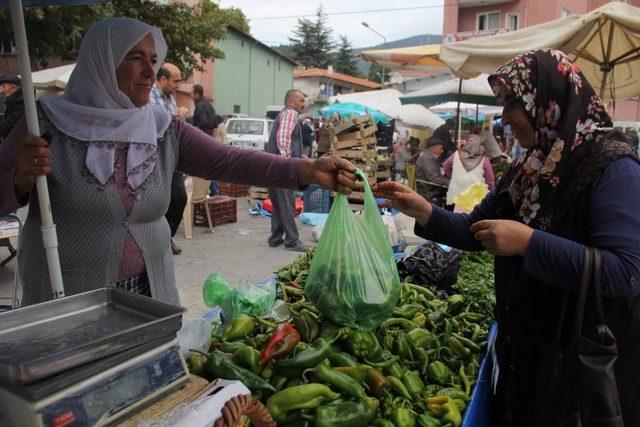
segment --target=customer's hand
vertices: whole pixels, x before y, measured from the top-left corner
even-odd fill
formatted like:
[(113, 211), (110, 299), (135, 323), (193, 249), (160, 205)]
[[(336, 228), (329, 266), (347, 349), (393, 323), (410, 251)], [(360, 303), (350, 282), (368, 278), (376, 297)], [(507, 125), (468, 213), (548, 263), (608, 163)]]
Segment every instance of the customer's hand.
[(312, 184), (316, 184), (329, 189), (343, 192), (349, 194), (356, 188), (355, 177), (354, 173), (356, 168), (352, 163), (337, 156), (333, 155), (327, 155), (316, 159), (306, 159), (305, 164), (299, 172), (298, 181), (299, 186), (303, 187)]
[(52, 154), (48, 147), (48, 143), (45, 139), (29, 134), (17, 141), (15, 152), (16, 162), (17, 167), (14, 180), (16, 195), (18, 199), (25, 197), (29, 192), (35, 183), (37, 175), (47, 175), (51, 173), (52, 158)]
[(516, 221), (506, 220), (485, 220), (474, 223), (471, 227), (470, 230), (486, 249), (493, 255), (504, 256), (525, 255), (527, 249), (534, 230), (526, 225)]
[(393, 181), (377, 183), (372, 189), (374, 193), (375, 197), (384, 198), (390, 201), (380, 205), (384, 207), (393, 207), (399, 210), (403, 213), (416, 219), (420, 225), (425, 226), (428, 222), (432, 212), (432, 206), (426, 199), (408, 187), (397, 182)]

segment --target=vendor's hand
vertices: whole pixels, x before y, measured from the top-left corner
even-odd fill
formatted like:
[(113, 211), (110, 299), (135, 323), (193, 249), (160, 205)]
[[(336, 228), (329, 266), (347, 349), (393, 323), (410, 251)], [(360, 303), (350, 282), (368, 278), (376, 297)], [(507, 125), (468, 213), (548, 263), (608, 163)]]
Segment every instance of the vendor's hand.
[(392, 207), (398, 209), (403, 213), (416, 219), (420, 225), (424, 226), (428, 222), (432, 212), (432, 206), (426, 199), (408, 187), (397, 182), (393, 181), (377, 183), (372, 189), (375, 197), (387, 199), (390, 201), (380, 205), (383, 207)]
[(475, 223), (471, 226), (470, 230), (491, 255), (506, 256), (520, 255), (524, 256), (528, 247), (534, 229), (517, 221), (505, 220), (484, 220)]
[(14, 180), (16, 195), (18, 199), (25, 197), (35, 183), (37, 175), (47, 175), (51, 173), (52, 157), (52, 153), (48, 147), (48, 142), (44, 139), (31, 134), (28, 134), (17, 142), (15, 151), (16, 163), (17, 166)]
[(332, 154), (315, 159), (306, 159), (305, 164), (300, 170), (298, 177), (298, 183), (301, 188), (311, 184), (316, 184), (329, 189), (339, 191), (350, 194), (356, 186), (354, 173), (356, 168), (352, 163)]

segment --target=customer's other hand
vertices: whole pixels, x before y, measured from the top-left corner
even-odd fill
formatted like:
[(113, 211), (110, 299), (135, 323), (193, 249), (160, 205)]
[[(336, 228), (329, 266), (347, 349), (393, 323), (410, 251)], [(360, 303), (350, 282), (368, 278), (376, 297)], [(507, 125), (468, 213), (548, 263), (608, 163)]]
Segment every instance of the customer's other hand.
[(403, 213), (414, 218), (423, 226), (427, 224), (432, 212), (432, 206), (426, 199), (408, 187), (395, 181), (389, 181), (376, 184), (372, 189), (375, 197), (387, 199), (390, 200), (380, 205), (383, 207), (392, 207), (398, 209)]
[(52, 158), (52, 154), (48, 147), (48, 142), (44, 139), (31, 134), (28, 134), (17, 141), (15, 150), (16, 164), (16, 173), (14, 178), (16, 195), (19, 199), (25, 196), (29, 192), (36, 181), (37, 175), (47, 175), (51, 173)]
[(471, 227), (470, 230), (486, 249), (493, 255), (504, 256), (525, 255), (527, 249), (534, 230), (526, 225), (516, 221), (506, 220), (485, 220), (474, 223)]
[(355, 177), (354, 173), (356, 169), (354, 165), (348, 161), (334, 155), (327, 155), (316, 159), (306, 159), (305, 164), (301, 169), (298, 178), (298, 184), (302, 187), (312, 184), (316, 184), (329, 189), (343, 192), (349, 194), (356, 188)]

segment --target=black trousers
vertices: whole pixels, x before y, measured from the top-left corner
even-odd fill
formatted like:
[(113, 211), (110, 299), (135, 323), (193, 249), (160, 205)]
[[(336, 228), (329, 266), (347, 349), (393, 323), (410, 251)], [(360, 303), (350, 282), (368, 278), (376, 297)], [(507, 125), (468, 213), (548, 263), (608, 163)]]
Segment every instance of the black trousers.
[(175, 235), (182, 219), (187, 201), (187, 195), (184, 183), (182, 172), (175, 171), (172, 178), (171, 187), (171, 201), (165, 216), (166, 219), (169, 224), (171, 232), (172, 239)]

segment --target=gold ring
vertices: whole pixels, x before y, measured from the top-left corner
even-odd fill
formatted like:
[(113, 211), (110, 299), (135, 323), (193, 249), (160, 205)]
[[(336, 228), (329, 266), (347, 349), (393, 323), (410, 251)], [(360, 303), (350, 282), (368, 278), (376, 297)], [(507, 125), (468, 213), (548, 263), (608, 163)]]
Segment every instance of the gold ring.
[(35, 157), (37, 158), (34, 158), (34, 164), (37, 168), (39, 165), (39, 158)]

